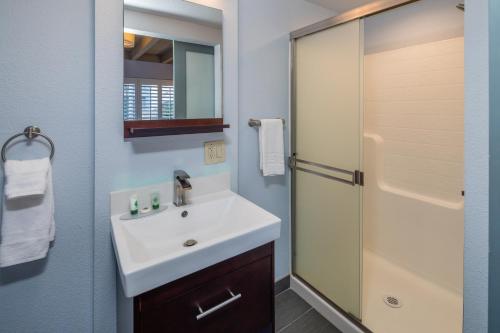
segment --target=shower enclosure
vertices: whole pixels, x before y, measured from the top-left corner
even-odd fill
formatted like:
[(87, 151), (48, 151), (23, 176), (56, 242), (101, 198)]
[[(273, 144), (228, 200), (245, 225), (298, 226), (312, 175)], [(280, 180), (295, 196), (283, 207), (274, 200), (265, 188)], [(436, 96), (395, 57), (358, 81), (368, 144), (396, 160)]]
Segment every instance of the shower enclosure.
[(462, 320), (463, 248), (463, 82), (463, 13), (456, 8), (456, 0), (391, 1), (378, 2), (299, 30), (292, 33), (292, 170), (292, 286), (338, 326), (355, 331), (356, 327), (367, 328), (376, 333), (461, 332)]

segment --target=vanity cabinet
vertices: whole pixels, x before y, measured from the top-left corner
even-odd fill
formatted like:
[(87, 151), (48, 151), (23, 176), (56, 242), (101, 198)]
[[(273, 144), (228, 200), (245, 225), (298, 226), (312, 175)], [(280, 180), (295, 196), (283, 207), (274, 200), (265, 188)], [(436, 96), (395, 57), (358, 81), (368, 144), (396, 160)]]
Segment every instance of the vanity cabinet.
[(270, 243), (222, 262), (135, 297), (134, 302), (134, 333), (188, 333), (192, 332), (215, 333), (270, 333), (274, 331), (274, 244)]

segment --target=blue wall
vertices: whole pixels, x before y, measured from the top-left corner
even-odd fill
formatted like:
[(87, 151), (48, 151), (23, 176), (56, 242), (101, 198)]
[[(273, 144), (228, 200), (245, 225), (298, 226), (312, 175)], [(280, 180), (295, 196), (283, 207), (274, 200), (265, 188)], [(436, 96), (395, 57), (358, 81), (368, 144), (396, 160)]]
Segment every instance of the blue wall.
[(276, 278), (279, 279), (289, 274), (290, 269), (289, 242), (289, 209), (290, 187), (288, 174), (284, 177), (262, 177), (259, 168), (258, 137), (257, 130), (246, 125), (249, 118), (272, 118), (281, 117), (286, 119), (286, 152), (288, 152), (289, 142), (288, 138), (289, 122), (289, 32), (333, 15), (332, 11), (301, 0), (239, 0), (239, 104), (239, 163), (239, 193), (282, 219), (281, 237), (276, 243)]
[[(91, 332), (92, 322), (93, 180), (93, 40), (93, 2), (89, 0), (61, 1), (57, 0), (30, 1), (26, 0), (1, 0), (0, 8), (0, 144), (29, 124), (37, 125), (55, 141), (56, 153), (53, 163), (53, 173), (55, 194), (56, 236), (55, 246), (50, 250), (48, 259), (0, 269), (0, 332), (13, 333)], [(31, 147), (21, 144), (13, 147), (8, 155), (13, 158), (30, 158), (48, 155), (46, 147), (36, 144)]]
[[(116, 265), (111, 241), (110, 230), (109, 192), (121, 189), (151, 184), (172, 179), (173, 171), (178, 168), (186, 170), (193, 177), (231, 171), (233, 179), (233, 189), (235, 189), (236, 170), (237, 124), (237, 77), (237, 26), (236, 7), (231, 0), (224, 12), (224, 119), (232, 127), (221, 133), (135, 139), (127, 141), (123, 140), (122, 102), (123, 63), (119, 60), (123, 57), (122, 35), (123, 31), (123, 0), (95, 0), (95, 7), (95, 207), (94, 304), (94, 331), (100, 333), (129, 332), (131, 328), (132, 310), (132, 301), (123, 297), (121, 287), (116, 278)], [(224, 139), (226, 143), (226, 163), (215, 165), (204, 165), (204, 141)]]
[(500, 2), (496, 0), (490, 0), (490, 45), (490, 134), (490, 171), (490, 192), (490, 236), (489, 281), (489, 332), (493, 333), (500, 332), (500, 204), (500, 175), (497, 170), (500, 170), (500, 95), (498, 94), (500, 86)]

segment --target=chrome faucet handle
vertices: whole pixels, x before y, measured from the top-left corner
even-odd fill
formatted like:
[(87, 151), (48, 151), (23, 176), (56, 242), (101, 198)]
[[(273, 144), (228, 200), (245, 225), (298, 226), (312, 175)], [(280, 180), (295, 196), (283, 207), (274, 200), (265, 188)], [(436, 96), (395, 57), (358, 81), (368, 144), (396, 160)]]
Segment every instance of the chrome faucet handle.
[(191, 190), (192, 186), (188, 180), (190, 177), (185, 171), (181, 170), (174, 170), (174, 204), (178, 207), (183, 206), (187, 204), (185, 194), (185, 190)]
[(175, 170), (174, 173), (174, 178), (178, 180), (183, 180), (188, 179), (191, 177), (183, 170)]
[(181, 189), (187, 190), (191, 190), (192, 188), (191, 184), (190, 183), (187, 179), (181, 178), (179, 179), (178, 180), (178, 181), (180, 185), (183, 188)]

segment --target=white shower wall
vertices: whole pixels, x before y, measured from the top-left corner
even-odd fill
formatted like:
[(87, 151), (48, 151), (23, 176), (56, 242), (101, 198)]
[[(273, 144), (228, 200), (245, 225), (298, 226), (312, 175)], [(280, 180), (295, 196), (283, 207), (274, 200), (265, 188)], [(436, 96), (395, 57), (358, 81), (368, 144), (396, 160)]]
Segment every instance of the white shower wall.
[(453, 292), (462, 293), (463, 281), (463, 191), (464, 95), (464, 39), (459, 37), (365, 55), (365, 119), (364, 160), (366, 179), (364, 194), (364, 248), (387, 260)]

